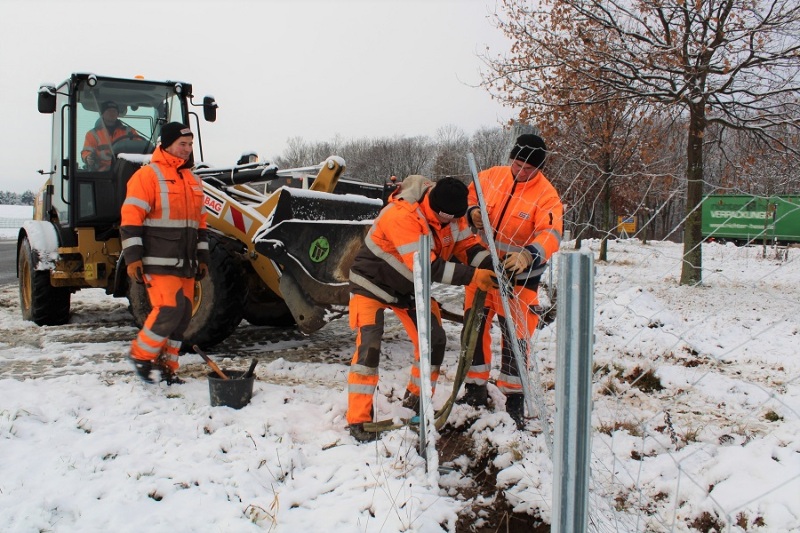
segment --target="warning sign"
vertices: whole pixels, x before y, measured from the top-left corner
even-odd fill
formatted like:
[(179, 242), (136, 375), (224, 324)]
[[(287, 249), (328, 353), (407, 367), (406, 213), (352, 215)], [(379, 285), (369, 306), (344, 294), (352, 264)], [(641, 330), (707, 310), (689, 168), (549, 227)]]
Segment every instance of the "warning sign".
[(636, 222), (635, 217), (631, 216), (618, 216), (617, 219), (618, 219), (617, 232), (620, 234), (626, 234), (631, 235), (636, 232)]

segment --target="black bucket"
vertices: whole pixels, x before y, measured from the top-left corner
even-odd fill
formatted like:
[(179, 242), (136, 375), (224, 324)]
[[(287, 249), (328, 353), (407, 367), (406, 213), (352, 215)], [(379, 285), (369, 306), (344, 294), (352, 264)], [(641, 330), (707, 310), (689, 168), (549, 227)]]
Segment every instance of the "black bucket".
[(216, 373), (212, 372), (208, 374), (210, 398), (212, 406), (225, 406), (239, 409), (247, 405), (251, 400), (255, 375), (248, 378), (243, 378), (247, 371), (230, 371), (222, 370), (229, 379), (225, 380), (219, 377)]

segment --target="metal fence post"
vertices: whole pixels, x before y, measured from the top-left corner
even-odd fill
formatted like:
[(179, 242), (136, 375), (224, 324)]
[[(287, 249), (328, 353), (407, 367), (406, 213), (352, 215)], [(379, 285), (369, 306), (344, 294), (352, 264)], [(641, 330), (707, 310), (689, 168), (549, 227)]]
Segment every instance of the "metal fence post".
[(426, 467), (429, 474), (434, 475), (438, 470), (438, 458), (436, 454), (432, 422), (427, 415), (433, 413), (431, 376), (430, 343), (431, 317), (430, 300), (431, 296), (430, 257), (432, 243), (430, 234), (420, 235), (418, 250), (414, 255), (414, 279), (417, 323), (420, 358), (419, 364), (420, 368), (419, 441), (419, 453), (426, 461)]
[[(520, 340), (517, 336), (516, 326), (513, 321), (509, 303), (509, 295), (514, 293), (512, 285), (501, 282), (499, 292), (505, 316), (509, 318), (505, 323), (511, 350), (516, 362), (529, 415), (534, 412), (533, 393), (529, 375), (529, 368), (527, 358), (527, 353), (522, 353), (520, 346)], [(503, 273), (494, 238), (483, 195), (474, 154), (468, 152), (467, 161), (473, 178), (473, 182), (478, 199), (483, 224), (486, 230), (483, 234), (486, 240), (495, 272), (499, 280), (503, 280)], [(539, 416), (545, 428), (545, 432), (549, 434), (546, 413), (540, 404)]]
[(551, 530), (555, 533), (585, 533), (588, 527), (588, 490), (590, 466), (591, 436), (591, 389), (593, 338), (594, 286), (593, 254), (579, 251), (559, 252), (556, 384), (556, 411), (554, 457), (553, 517)]

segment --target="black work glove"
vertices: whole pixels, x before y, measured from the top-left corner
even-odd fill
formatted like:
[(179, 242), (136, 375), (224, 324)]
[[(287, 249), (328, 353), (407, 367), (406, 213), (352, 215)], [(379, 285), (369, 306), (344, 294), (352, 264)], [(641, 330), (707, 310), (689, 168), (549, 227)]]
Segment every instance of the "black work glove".
[(205, 278), (208, 273), (208, 267), (206, 263), (202, 262), (200, 262), (198, 266), (197, 272), (194, 278), (198, 281), (200, 281)]
[(395, 305), (400, 308), (407, 309), (415, 309), (415, 300), (414, 295), (404, 295), (398, 297), (398, 301)]

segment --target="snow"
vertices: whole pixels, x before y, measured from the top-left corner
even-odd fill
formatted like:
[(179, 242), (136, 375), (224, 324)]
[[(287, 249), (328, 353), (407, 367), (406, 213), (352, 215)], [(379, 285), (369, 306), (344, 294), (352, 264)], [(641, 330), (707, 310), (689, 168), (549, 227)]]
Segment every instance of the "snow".
[[(225, 370), (245, 370), (254, 356), (259, 362), (252, 401), (240, 410), (209, 405), (208, 367), (197, 354), (181, 357), (184, 386), (145, 385), (133, 376), (126, 352), (136, 331), (124, 301), (93, 288), (74, 294), (69, 325), (42, 328), (21, 319), (16, 285), (0, 286), (0, 523), (7, 532), (52, 531), (245, 531), (420, 532), (455, 531), (459, 513), (487, 498), (468, 496), (473, 456), (487, 454), (500, 492), (517, 513), (534, 513), (550, 521), (554, 470), (537, 419), (530, 420), (526, 434), (516, 431), (494, 386), (489, 389), (498, 410), (455, 406), (448, 424), (459, 427), (474, 446), (439, 462), (452, 470), (431, 479), (417, 450), (418, 439), (414, 429), (392, 430), (376, 443), (359, 444), (345, 431), (346, 377), (355, 339), (345, 316), (310, 336), (243, 323), (231, 339), (207, 352)], [(679, 286), (681, 244), (622, 240), (609, 242), (609, 262), (595, 262), (595, 332), (592, 427), (591, 531), (694, 531), (706, 511), (726, 531), (800, 531), (800, 359), (796, 356), (800, 329), (800, 249), (789, 249), (781, 260), (769, 249), (704, 244), (704, 285), (696, 288)], [(409, 413), (400, 405), (413, 349), (397, 319), (388, 314), (376, 406), (379, 418), (398, 418)], [(535, 347), (545, 387), (555, 383), (556, 330), (554, 323), (540, 330)], [(461, 326), (445, 321), (449, 347), (434, 400), (438, 407), (450, 392)], [(433, 293), (447, 309), (459, 311), (462, 289), (436, 286)], [(664, 388), (646, 391), (635, 378), (650, 370)], [(471, 519), (471, 524), (492, 526), (486, 514)], [(0, 238), (15, 239), (17, 229), (0, 229)], [(2, 206), (0, 218), (31, 217), (14, 213)], [(544, 398), (553, 416), (554, 392), (549, 389)], [(599, 243), (583, 242), (596, 256)], [(439, 452), (454, 452), (442, 439)]]
[(145, 165), (150, 163), (153, 154), (140, 154), (120, 153), (117, 158), (141, 165)]
[(382, 206), (382, 200), (373, 198), (369, 198), (365, 196), (347, 193), (348, 194), (337, 194), (328, 192), (305, 189), (286, 187), (280, 187), (287, 191), (291, 196), (324, 200), (329, 199), (333, 196), (341, 198), (344, 197), (348, 202), (380, 206)]

